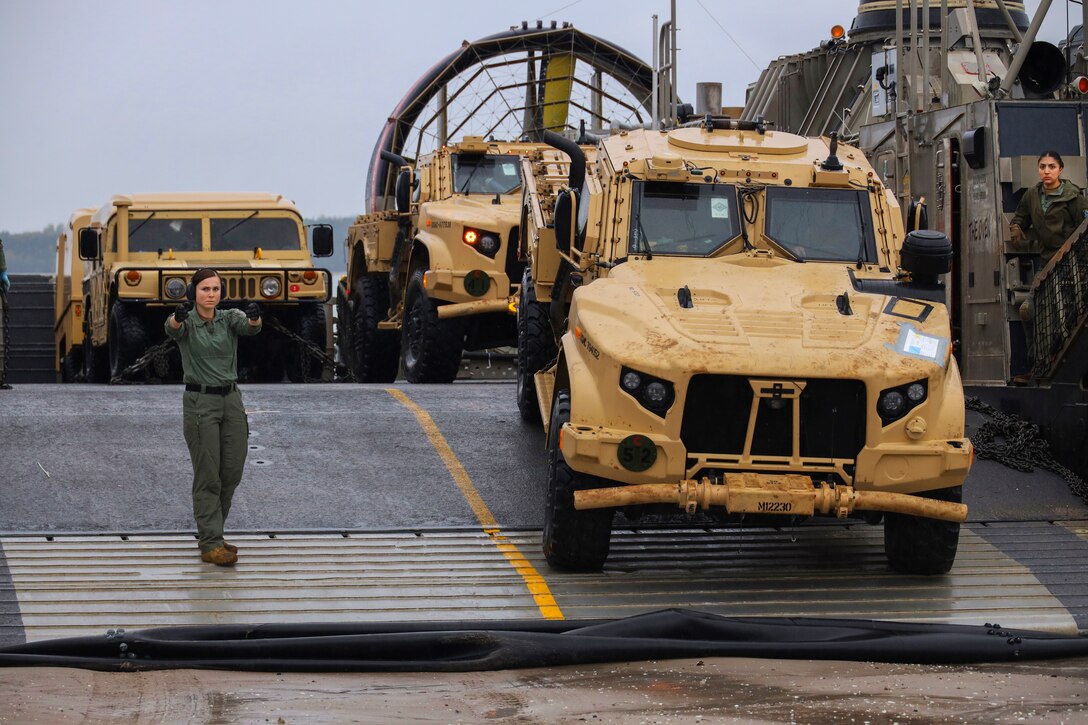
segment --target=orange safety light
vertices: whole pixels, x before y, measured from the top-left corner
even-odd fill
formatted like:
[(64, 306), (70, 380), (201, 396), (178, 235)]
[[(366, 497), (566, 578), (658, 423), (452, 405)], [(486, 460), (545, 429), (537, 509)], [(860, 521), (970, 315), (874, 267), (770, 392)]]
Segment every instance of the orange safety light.
[(1088, 77), (1082, 76), (1078, 76), (1074, 81), (1074, 85), (1078, 92), (1083, 95), (1088, 94)]
[(845, 30), (843, 26), (835, 24), (831, 29), (831, 37), (836, 40), (839, 40), (845, 37)]
[(317, 272), (311, 269), (303, 272), (302, 276), (304, 281), (308, 284), (312, 284), (317, 278)]
[(142, 276), (140, 272), (136, 270), (128, 270), (125, 275), (125, 279), (128, 284), (134, 285), (138, 284), (141, 280)]
[(478, 242), (479, 235), (477, 231), (472, 229), (467, 229), (464, 231), (463, 238), (464, 242), (470, 245), (474, 245)]

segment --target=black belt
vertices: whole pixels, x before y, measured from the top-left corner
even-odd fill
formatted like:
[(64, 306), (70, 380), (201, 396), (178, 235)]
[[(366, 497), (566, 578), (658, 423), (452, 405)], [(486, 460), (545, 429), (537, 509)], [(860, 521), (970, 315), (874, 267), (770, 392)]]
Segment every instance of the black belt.
[(185, 390), (188, 392), (193, 392), (225, 396), (236, 389), (236, 384), (232, 384), (224, 386), (208, 386), (199, 384), (185, 383)]

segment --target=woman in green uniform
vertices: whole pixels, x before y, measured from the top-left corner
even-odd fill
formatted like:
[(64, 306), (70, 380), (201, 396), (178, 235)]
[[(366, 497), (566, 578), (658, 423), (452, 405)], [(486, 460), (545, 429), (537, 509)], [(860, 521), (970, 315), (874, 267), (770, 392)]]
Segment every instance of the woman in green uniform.
[(241, 335), (255, 335), (261, 330), (260, 307), (251, 302), (244, 312), (237, 309), (217, 310), (222, 295), (222, 281), (215, 269), (206, 268), (197, 271), (192, 277), (190, 302), (182, 303), (165, 322), (166, 334), (177, 342), (181, 354), (185, 391), (183, 399), (184, 437), (190, 452), (194, 475), (192, 492), (194, 512), (202, 561), (229, 567), (237, 561), (237, 548), (223, 540), (223, 532), (234, 492), (241, 479), (248, 448), (248, 421), (237, 385), (237, 338)]
[(1042, 264), (1046, 264), (1088, 214), (1088, 200), (1084, 196), (1081, 189), (1072, 182), (1061, 177), (1065, 164), (1057, 152), (1047, 150), (1038, 159), (1039, 184), (1027, 189), (1021, 198), (1010, 224), (1010, 241), (1017, 247), (1023, 243), (1027, 231), (1032, 230), (1041, 247)]

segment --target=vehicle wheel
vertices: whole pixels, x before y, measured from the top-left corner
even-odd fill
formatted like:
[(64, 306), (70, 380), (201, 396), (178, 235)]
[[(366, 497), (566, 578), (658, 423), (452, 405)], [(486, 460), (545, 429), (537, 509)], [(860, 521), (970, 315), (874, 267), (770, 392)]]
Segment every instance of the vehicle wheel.
[[(288, 345), (286, 369), (288, 378), (292, 383), (309, 382), (320, 382), (324, 365), (322, 361), (306, 352), (301, 344), (293, 343)], [(326, 347), (325, 314), (323, 305), (316, 303), (302, 303), (298, 310), (298, 335), (324, 351)]]
[(558, 393), (552, 410), (550, 428), (552, 441), (549, 452), (548, 486), (543, 534), (543, 550), (548, 563), (555, 567), (569, 570), (591, 572), (600, 571), (609, 553), (613, 509), (593, 509), (581, 511), (575, 509), (573, 497), (575, 490), (607, 486), (604, 480), (577, 473), (566, 464), (559, 446), (559, 432), (570, 417), (570, 394), (565, 390)]
[(449, 383), (453, 381), (458, 371), (463, 350), (464, 330), (462, 321), (456, 318), (440, 320), (437, 315), (437, 304), (426, 295), (423, 285), (424, 269), (418, 269), (413, 272), (406, 289), (404, 319), (402, 325), (402, 346), (405, 374), (408, 381), (414, 383)]
[(547, 305), (537, 302), (531, 288), (531, 278), (526, 268), (521, 287), (521, 299), (517, 311), (517, 362), (516, 383), (517, 405), (522, 418), (526, 423), (540, 423), (541, 416), (536, 392), (534, 375), (543, 369), (556, 357), (557, 348), (549, 319)]
[[(903, 573), (931, 575), (947, 573), (953, 565), (958, 546), (960, 524), (956, 523), (896, 513), (886, 513), (884, 519), (884, 542), (886, 556), (892, 569)], [(926, 492), (924, 496), (938, 500), (960, 503), (962, 494), (961, 486), (942, 490)]]
[(353, 293), (353, 310), (350, 314), (351, 366), (357, 382), (376, 383), (392, 383), (396, 378), (400, 362), (401, 344), (400, 336), (396, 330), (378, 330), (377, 324), (385, 319), (389, 304), (389, 285), (387, 275), (380, 273), (363, 274), (356, 282)]
[(336, 301), (336, 322), (334, 332), (337, 361), (342, 365), (346, 366), (354, 371), (354, 364), (352, 354), (351, 315), (349, 307), (350, 303), (344, 292), (344, 287), (342, 283), (338, 287)]
[(63, 383), (69, 383), (76, 382), (82, 373), (82, 350), (71, 348), (64, 356), (61, 360), (61, 379)]
[[(108, 346), (109, 354), (109, 370), (111, 379), (120, 376), (122, 372), (145, 352), (149, 344), (147, 332), (139, 315), (125, 303), (115, 302), (110, 309)], [(146, 376), (146, 370), (140, 374)]]

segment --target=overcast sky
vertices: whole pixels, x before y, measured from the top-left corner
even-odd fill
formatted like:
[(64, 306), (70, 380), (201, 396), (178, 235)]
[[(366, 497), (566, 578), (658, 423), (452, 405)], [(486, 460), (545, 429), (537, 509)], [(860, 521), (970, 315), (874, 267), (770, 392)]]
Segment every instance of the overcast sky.
[[(271, 191), (293, 198), (307, 217), (353, 215), (364, 210), (364, 183), (369, 156), (386, 117), (413, 82), (436, 61), (468, 41), (499, 32), (523, 20), (569, 20), (582, 30), (610, 41), (650, 62), (652, 15), (668, 18), (669, 0), (471, 0), (403, 0), (382, 3), (341, 0), (0, 0), (0, 231), (29, 231), (65, 221), (76, 207), (101, 205), (114, 194), (147, 191)], [(684, 100), (693, 100), (696, 81), (722, 82), (724, 105), (742, 105), (745, 87), (773, 57), (815, 48), (836, 22), (848, 27), (858, 8), (858, 0), (677, 0), (679, 91)], [(1056, 0), (1041, 38), (1057, 43), (1065, 24), (1064, 0)], [(1071, 6), (1075, 25), (1081, 5)], [(1039, 0), (1027, 0), (1030, 13)]]

